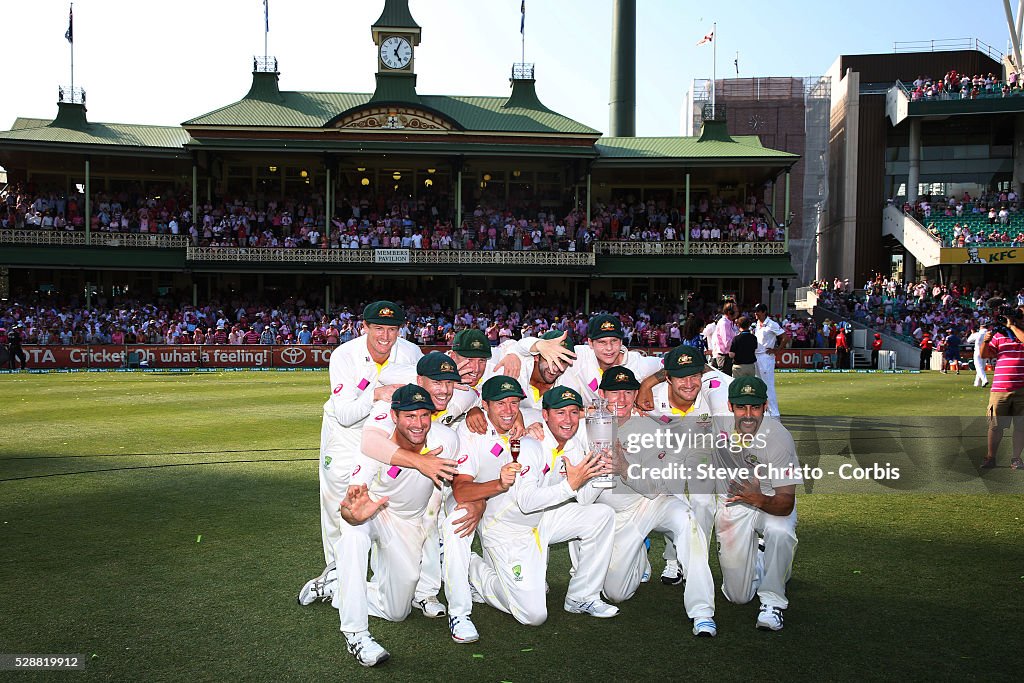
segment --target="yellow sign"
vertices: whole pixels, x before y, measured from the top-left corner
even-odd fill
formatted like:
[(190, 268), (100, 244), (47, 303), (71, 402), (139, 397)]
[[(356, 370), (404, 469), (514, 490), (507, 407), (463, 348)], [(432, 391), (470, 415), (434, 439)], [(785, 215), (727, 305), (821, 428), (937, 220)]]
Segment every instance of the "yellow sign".
[(983, 264), (1024, 263), (1024, 248), (1007, 245), (998, 247), (941, 248), (940, 264)]

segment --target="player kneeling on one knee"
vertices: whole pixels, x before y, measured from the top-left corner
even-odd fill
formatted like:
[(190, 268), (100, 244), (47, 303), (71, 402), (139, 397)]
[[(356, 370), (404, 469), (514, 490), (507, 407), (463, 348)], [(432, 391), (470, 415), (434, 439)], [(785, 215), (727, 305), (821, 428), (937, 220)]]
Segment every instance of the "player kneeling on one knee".
[[(723, 594), (733, 603), (746, 604), (757, 594), (762, 605), (755, 625), (760, 629), (777, 631), (783, 628), (783, 610), (788, 607), (786, 589), (797, 544), (795, 498), (796, 488), (803, 480), (794, 442), (788, 430), (775, 420), (764, 420), (767, 392), (764, 382), (757, 377), (736, 378), (730, 386), (728, 394), (732, 418), (717, 419), (715, 432), (726, 437), (716, 441), (714, 464), (719, 470), (714, 476), (728, 491), (719, 496), (715, 523), (723, 581)], [(763, 536), (763, 551), (759, 547), (759, 535)], [(733, 478), (719, 477), (718, 473), (727, 473)]]
[[(560, 386), (545, 394), (545, 406), (551, 417), (546, 434), (554, 445), (547, 456), (541, 441), (528, 436), (521, 439), (518, 458), (514, 461), (507, 435), (516, 420), (524, 394), (516, 378), (500, 375), (486, 381), (481, 392), (488, 423), (488, 433), (460, 443), (459, 472), (453, 483), (454, 496), (459, 503), (486, 498), (488, 503), (479, 527), (485, 559), (474, 555), (469, 558), (469, 576), (473, 588), (489, 605), (513, 615), (521, 624), (539, 625), (547, 619), (545, 583), (549, 544), (575, 539), (580, 540), (580, 562), (569, 585), (564, 606), (567, 611), (601, 617), (613, 617), (619, 610), (599, 599), (613, 544), (614, 513), (608, 506), (581, 504), (594, 498), (585, 490), (591, 478), (611, 470), (605, 463), (570, 443), (577, 427), (582, 400), (577, 392)], [(553, 458), (556, 470), (565, 467), (565, 477), (556, 482), (545, 481)], [(557, 452), (568, 448), (577, 452), (576, 461)], [(449, 549), (446, 545), (445, 562), (449, 562)], [(446, 581), (453, 567), (446, 566)]]
[[(368, 631), (368, 615), (401, 622), (410, 614), (414, 592), (420, 576), (421, 552), (426, 533), (422, 521), (434, 490), (433, 480), (416, 470), (382, 463), (360, 454), (350, 477), (350, 485), (341, 507), (342, 518), (351, 526), (334, 545), (339, 585), (333, 603), (340, 611), (341, 629), (345, 636), (348, 650), (363, 666), (374, 666), (388, 659), (389, 653), (375, 641)], [(436, 410), (428, 392), (418, 385), (411, 384), (398, 389), (392, 397), (390, 416), (393, 426), (389, 436), (398, 447), (426, 454), (440, 447), (439, 454), (453, 453), (458, 449), (457, 440), (452, 431), (431, 423), (431, 414)], [(365, 578), (371, 546), (375, 555), (374, 572), (369, 582)]]

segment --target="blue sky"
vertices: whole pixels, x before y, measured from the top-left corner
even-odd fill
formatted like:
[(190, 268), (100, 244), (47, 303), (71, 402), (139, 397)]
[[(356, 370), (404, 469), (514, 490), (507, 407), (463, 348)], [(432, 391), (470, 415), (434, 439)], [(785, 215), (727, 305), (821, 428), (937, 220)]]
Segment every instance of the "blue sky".
[[(800, 0), (698, 2), (689, 0), (638, 0), (637, 135), (679, 135), (682, 102), (693, 78), (711, 77), (712, 45), (695, 46), (717, 21), (718, 77), (735, 76), (733, 61), (739, 51), (740, 76), (822, 75), (839, 54), (892, 52), (894, 42), (975, 37), (1004, 52), (1008, 37), (1002, 0), (975, 1), (864, 0), (858, 3)], [(134, 0), (79, 0), (75, 4), (75, 84), (87, 88), (90, 120), (173, 125), (241, 98), (251, 82), (251, 56), (263, 53), (263, 0), (177, 0), (169, 4)], [(423, 29), (423, 41), (416, 53), (419, 92), (425, 94), (506, 95), (511, 64), (520, 60), (519, 0), (411, 0), (412, 13)], [(548, 107), (600, 130), (607, 130), (612, 0), (527, 0), (526, 61), (535, 63), (539, 96)], [(371, 92), (376, 63), (369, 27), (383, 8), (383, 0), (270, 0), (269, 52), (279, 58), (282, 89)], [(0, 100), (0, 128), (7, 129), (17, 116), (49, 118), (55, 114), (57, 86), (69, 83), (69, 44), (64, 40), (69, 4), (55, 0), (4, 3), (5, 34), (0, 44), (0, 59), (7, 67), (4, 95)]]

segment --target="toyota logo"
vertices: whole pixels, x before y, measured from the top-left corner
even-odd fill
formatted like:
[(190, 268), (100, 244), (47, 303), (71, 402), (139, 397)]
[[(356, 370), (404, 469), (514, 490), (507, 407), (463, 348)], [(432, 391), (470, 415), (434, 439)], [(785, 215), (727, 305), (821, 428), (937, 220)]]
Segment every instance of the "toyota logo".
[(306, 357), (306, 351), (296, 346), (289, 346), (281, 351), (281, 358), (284, 363), (290, 365), (298, 365), (305, 361)]

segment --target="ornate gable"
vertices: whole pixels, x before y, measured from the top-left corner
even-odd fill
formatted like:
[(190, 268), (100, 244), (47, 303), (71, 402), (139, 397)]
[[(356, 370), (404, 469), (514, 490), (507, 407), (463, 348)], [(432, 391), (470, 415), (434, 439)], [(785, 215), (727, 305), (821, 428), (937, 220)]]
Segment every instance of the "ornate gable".
[(409, 106), (369, 106), (341, 116), (333, 122), (334, 127), (341, 129), (380, 130), (446, 131), (458, 130), (452, 121), (436, 113)]

